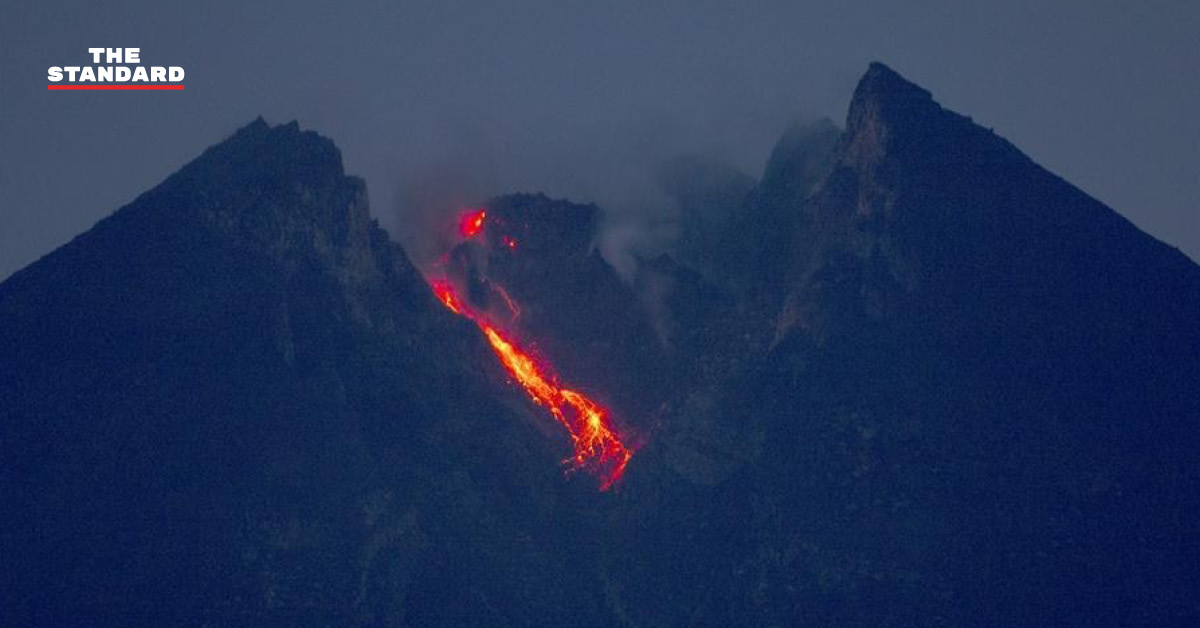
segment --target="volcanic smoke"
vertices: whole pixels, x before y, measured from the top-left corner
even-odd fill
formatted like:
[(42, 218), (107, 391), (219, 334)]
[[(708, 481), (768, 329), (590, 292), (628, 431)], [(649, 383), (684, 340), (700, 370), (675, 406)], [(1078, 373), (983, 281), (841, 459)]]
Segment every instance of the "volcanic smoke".
[[(606, 491), (620, 480), (634, 452), (622, 442), (612, 423), (610, 411), (582, 393), (561, 386), (553, 368), (543, 359), (539, 359), (521, 349), (516, 340), (498, 328), (486, 315), (467, 306), (449, 279), (431, 279), (431, 286), (440, 301), (453, 312), (475, 323), (483, 333), (506, 371), (521, 385), (534, 403), (547, 409), (553, 418), (566, 428), (573, 442), (573, 456), (564, 461), (574, 469), (584, 469), (600, 478), (600, 491)], [(486, 210), (480, 209), (463, 215), (459, 222), (459, 234), (470, 239), (481, 233), (485, 224)], [(520, 315), (516, 304), (501, 287), (499, 291), (513, 315)], [(501, 240), (508, 249), (516, 249), (517, 243), (505, 235)]]

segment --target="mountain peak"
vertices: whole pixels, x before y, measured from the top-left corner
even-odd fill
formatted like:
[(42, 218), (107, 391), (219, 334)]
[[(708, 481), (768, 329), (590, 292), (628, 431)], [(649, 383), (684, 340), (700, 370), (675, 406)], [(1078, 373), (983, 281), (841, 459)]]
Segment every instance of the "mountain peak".
[(331, 140), (313, 131), (302, 131), (297, 121), (271, 127), (261, 116), (239, 129), (226, 140), (209, 148), (198, 158), (186, 166), (175, 176), (185, 176), (198, 170), (226, 174), (237, 169), (249, 175), (265, 176), (277, 179), (286, 178), (316, 179), (324, 182), (345, 176), (340, 151)]
[(916, 97), (931, 100), (930, 92), (906, 79), (890, 67), (880, 62), (875, 61), (870, 63), (866, 72), (860, 80), (853, 99), (858, 100), (865, 97), (881, 97), (895, 96)]
[[(818, 302), (836, 309), (852, 301), (860, 314), (874, 316), (910, 297), (922, 304), (956, 292), (950, 300), (961, 319), (953, 324), (968, 329), (984, 310), (992, 314), (1004, 305), (977, 294), (981, 277), (1043, 295), (1040, 308), (1059, 298), (1058, 308), (1069, 309), (1073, 297), (1114, 292), (1124, 295), (1178, 292), (1166, 284), (1196, 271), (1101, 203), (1042, 168), (1000, 135), (937, 103), (929, 91), (912, 83), (882, 63), (872, 63), (858, 84), (849, 109), (845, 133), (833, 158), (835, 164), (807, 209), (814, 216), (787, 240), (794, 262), (789, 276), (815, 291), (793, 301), (790, 314)], [(854, 318), (843, 309), (826, 318), (846, 323)], [(869, 299), (855, 300), (869, 288), (878, 292)], [(1103, 262), (1096, 252), (1121, 253)], [(784, 195), (793, 208), (804, 199)]]
[(887, 66), (878, 62), (872, 62), (856, 87), (850, 106), (848, 124), (851, 125), (862, 116), (872, 113), (884, 112), (892, 114), (920, 111), (939, 108), (929, 91), (907, 80)]
[(339, 256), (350, 250), (366, 251), (371, 220), (368, 213), (365, 186), (362, 180), (345, 174), (341, 153), (332, 140), (312, 131), (302, 130), (296, 120), (272, 127), (260, 116), (208, 150), (115, 216), (148, 212), (169, 214), (169, 219), (181, 221), (217, 235), (223, 239), (283, 258), (295, 258), (315, 251), (320, 257)]
[[(345, 175), (340, 152), (331, 140), (292, 122), (272, 127), (259, 117), (208, 149), (164, 181), (34, 265), (13, 276), (19, 282), (34, 282), (47, 273), (81, 264), (81, 258), (150, 258), (182, 268), (213, 264), (223, 259), (253, 260), (290, 274), (318, 268), (350, 286), (393, 270), (414, 286), (420, 281), (402, 251), (380, 254), (388, 238), (370, 217), (365, 184), (360, 178)], [(103, 281), (116, 285), (119, 280), (110, 276)]]
[(878, 156), (885, 152), (895, 135), (896, 127), (907, 126), (906, 122), (918, 122), (941, 110), (930, 92), (908, 81), (882, 63), (873, 62), (859, 82), (852, 98), (847, 117), (846, 128), (848, 136), (851, 140), (850, 153), (856, 156)]

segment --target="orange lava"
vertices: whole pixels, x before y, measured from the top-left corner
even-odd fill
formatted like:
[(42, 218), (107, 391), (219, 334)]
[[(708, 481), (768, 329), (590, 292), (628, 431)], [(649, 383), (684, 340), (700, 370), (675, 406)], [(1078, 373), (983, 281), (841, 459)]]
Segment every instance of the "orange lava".
[(622, 442), (612, 425), (608, 411), (582, 393), (559, 386), (552, 371), (519, 348), (516, 343), (493, 325), (484, 317), (464, 305), (450, 281), (433, 279), (431, 286), (441, 302), (450, 310), (474, 322), (482, 331), (502, 364), (509, 373), (525, 390), (533, 402), (548, 409), (552, 416), (569, 431), (574, 447), (574, 455), (566, 461), (574, 468), (587, 470), (600, 478), (600, 490), (605, 491), (612, 487), (622, 476), (634, 452)]
[(479, 233), (482, 229), (486, 215), (486, 210), (480, 209), (476, 211), (468, 213), (461, 217), (459, 224), (459, 232), (464, 237), (473, 237)]

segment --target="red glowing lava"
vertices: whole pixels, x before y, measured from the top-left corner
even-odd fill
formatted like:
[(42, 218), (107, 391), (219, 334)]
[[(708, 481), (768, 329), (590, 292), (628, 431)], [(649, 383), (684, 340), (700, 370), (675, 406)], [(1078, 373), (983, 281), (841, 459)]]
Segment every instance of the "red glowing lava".
[(469, 238), (479, 234), (483, 227), (486, 214), (486, 210), (480, 208), (479, 210), (467, 213), (460, 218), (459, 225), (459, 231), (462, 236)]
[[(612, 423), (609, 411), (582, 393), (560, 386), (552, 368), (520, 348), (515, 340), (500, 330), (482, 314), (468, 307), (459, 297), (454, 285), (446, 279), (434, 279), (430, 283), (439, 300), (451, 311), (470, 320), (481, 329), (504, 368), (524, 389), (535, 404), (545, 407), (556, 420), (566, 428), (573, 442), (574, 454), (566, 461), (575, 469), (584, 469), (600, 477), (600, 490), (607, 490), (620, 480), (634, 452), (622, 442)], [(482, 227), (484, 212), (480, 211), (464, 217), (460, 225), (471, 225), (475, 234)], [(507, 293), (497, 287), (515, 319), (520, 311)]]

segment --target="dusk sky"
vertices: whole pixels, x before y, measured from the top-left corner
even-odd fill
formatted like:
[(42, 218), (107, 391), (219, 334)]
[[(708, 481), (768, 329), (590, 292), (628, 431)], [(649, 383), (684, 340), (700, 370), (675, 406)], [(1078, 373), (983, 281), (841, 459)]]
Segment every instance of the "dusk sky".
[[(686, 152), (718, 157), (757, 177), (774, 142), (791, 121), (827, 116), (842, 125), (852, 88), (871, 60), (880, 60), (932, 92), (938, 101), (1004, 136), (1047, 168), (1114, 208), (1151, 234), (1200, 260), (1200, 113), (1200, 3), (1190, 0), (1136, 2), (1017, 0), (980, 7), (968, 2), (494, 2), (297, 2), (254, 6), (241, 2), (78, 2), (6, 0), (0, 5), (0, 280), (79, 234), (260, 114), (272, 125), (293, 120), (336, 140), (349, 171), (368, 180), (374, 215), (402, 241), (421, 237), (403, 224), (404, 202), (431, 179), (462, 183), (472, 194), (527, 190), (637, 208), (647, 169), (660, 159)], [(140, 47), (143, 65), (177, 65), (186, 69), (185, 92), (59, 92), (46, 90), (48, 67), (91, 64), (87, 47)]]

